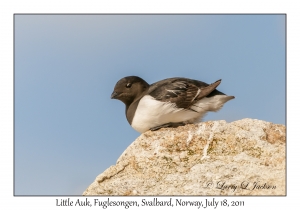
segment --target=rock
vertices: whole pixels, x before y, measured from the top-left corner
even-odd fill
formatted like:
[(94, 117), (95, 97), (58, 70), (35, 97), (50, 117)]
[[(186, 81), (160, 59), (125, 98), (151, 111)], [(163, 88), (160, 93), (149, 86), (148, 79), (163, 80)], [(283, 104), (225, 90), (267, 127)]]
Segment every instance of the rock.
[(95, 181), (87, 188), (83, 195), (286, 195), (285, 151), (286, 131), (286, 126), (253, 119), (244, 119), (230, 123), (223, 121), (211, 121), (172, 128), (164, 128), (157, 131), (148, 131), (142, 134), (127, 148), (119, 158), (116, 165), (110, 167), (97, 177)]

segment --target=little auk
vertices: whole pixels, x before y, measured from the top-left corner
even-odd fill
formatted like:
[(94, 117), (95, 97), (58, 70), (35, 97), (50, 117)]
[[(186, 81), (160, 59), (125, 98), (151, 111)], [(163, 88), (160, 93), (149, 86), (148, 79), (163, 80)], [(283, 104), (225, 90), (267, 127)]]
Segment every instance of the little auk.
[(121, 79), (117, 82), (111, 95), (111, 99), (117, 99), (123, 102), (126, 107), (126, 117), (128, 122), (135, 130), (141, 133), (150, 130), (154, 131), (166, 127), (175, 127), (187, 124), (199, 122), (208, 111), (213, 111), (215, 112), (221, 109), (226, 102), (236, 97), (232, 96), (229, 96), (221, 92), (216, 89), (222, 80), (218, 80), (210, 85), (204, 82), (196, 80), (178, 77), (165, 79), (149, 85), (146, 81), (139, 77), (135, 76), (129, 76)]

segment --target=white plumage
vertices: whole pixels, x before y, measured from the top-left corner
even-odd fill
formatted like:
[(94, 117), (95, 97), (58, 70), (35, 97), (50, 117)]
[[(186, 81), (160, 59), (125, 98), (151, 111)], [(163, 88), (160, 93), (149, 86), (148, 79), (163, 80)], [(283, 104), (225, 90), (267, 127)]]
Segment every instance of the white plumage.
[(192, 123), (199, 122), (204, 116), (208, 111), (217, 111), (229, 100), (233, 98), (226, 95), (217, 95), (210, 97), (205, 97), (190, 107), (195, 111), (187, 109), (177, 108), (174, 103), (157, 101), (149, 95), (145, 95), (140, 101), (136, 110), (132, 123), (132, 127), (139, 132), (143, 133), (151, 128), (164, 124), (169, 123), (175, 123), (179, 122)]

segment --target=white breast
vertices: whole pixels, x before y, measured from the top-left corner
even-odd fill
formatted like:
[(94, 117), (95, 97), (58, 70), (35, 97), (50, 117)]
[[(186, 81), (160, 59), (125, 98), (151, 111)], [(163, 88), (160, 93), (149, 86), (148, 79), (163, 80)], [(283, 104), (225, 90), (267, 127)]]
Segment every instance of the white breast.
[(176, 108), (172, 103), (168, 103), (157, 101), (153, 97), (149, 96), (144, 96), (139, 103), (132, 122), (131, 126), (136, 130), (141, 133), (146, 131), (154, 127), (171, 122), (182, 122), (198, 116), (198, 113), (192, 111)]
[(205, 115), (207, 111), (218, 111), (223, 105), (227, 101), (226, 99), (230, 96), (224, 95), (218, 95), (208, 98), (205, 97), (192, 106), (191, 107), (194, 111), (184, 109), (180, 108), (176, 108), (172, 103), (161, 102), (156, 100), (151, 96), (147, 95), (142, 98), (139, 103), (133, 119), (131, 125), (134, 129), (141, 133), (145, 132), (151, 128), (168, 123), (173, 122), (180, 122), (193, 123), (199, 121)]

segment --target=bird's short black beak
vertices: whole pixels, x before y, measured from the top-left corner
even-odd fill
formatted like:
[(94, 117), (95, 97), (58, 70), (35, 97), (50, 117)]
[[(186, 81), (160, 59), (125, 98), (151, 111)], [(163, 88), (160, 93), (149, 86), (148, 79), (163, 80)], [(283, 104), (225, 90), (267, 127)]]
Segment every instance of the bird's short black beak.
[(116, 99), (119, 94), (120, 93), (114, 92), (111, 94), (111, 99)]

